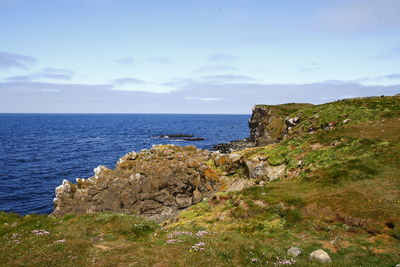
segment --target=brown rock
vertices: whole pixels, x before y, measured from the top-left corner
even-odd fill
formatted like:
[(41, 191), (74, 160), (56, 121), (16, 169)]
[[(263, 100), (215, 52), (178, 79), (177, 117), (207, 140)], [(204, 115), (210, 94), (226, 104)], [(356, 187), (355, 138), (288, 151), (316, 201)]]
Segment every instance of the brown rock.
[(56, 198), (54, 202), (55, 208), (52, 214), (58, 217), (69, 213), (80, 214), (102, 211), (123, 212), (142, 214), (157, 221), (162, 221), (170, 219), (177, 214), (179, 210), (199, 202), (205, 197), (211, 196), (218, 187), (219, 178), (217, 173), (208, 167), (205, 163), (210, 157), (210, 152), (198, 149), (193, 146), (183, 147), (171, 145), (159, 145), (138, 153), (131, 152), (120, 159), (113, 170), (100, 166), (94, 170), (94, 176), (87, 179), (79, 179), (76, 184), (66, 181), (56, 189)]

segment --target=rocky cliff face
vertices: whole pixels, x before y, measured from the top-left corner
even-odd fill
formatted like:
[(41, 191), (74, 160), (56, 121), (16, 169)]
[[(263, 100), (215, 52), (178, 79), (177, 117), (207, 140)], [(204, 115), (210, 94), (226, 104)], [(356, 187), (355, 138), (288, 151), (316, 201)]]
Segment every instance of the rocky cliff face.
[(260, 146), (275, 143), (281, 140), (284, 136), (286, 132), (286, 127), (285, 118), (276, 108), (269, 106), (255, 106), (252, 111), (252, 115), (249, 121), (250, 139), (256, 146)]
[(279, 142), (284, 139), (287, 133), (295, 126), (300, 123), (300, 119), (297, 117), (291, 117), (291, 114), (295, 111), (302, 108), (312, 106), (311, 104), (285, 104), (276, 106), (264, 105), (257, 105), (253, 108), (252, 115), (249, 121), (250, 138), (248, 139), (256, 146), (261, 146)]
[(76, 184), (64, 180), (61, 186), (56, 188), (56, 197), (54, 201), (55, 207), (53, 215), (57, 216), (71, 213), (80, 214), (102, 211), (126, 212), (144, 215), (157, 221), (162, 221), (173, 217), (179, 210), (201, 201), (204, 197), (209, 196), (219, 188), (218, 176), (205, 163), (210, 157), (210, 151), (197, 149), (193, 146), (181, 147), (170, 145), (155, 146), (151, 149), (145, 150), (140, 153), (131, 152), (120, 159), (113, 170), (100, 166), (94, 170), (94, 176), (88, 179), (78, 179)]

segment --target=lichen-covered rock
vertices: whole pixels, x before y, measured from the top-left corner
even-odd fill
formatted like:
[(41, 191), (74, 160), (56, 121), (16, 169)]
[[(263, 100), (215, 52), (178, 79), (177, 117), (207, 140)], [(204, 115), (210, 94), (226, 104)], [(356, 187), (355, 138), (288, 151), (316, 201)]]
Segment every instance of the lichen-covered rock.
[(56, 188), (56, 197), (54, 201), (55, 206), (53, 215), (59, 216), (71, 213), (76, 214), (83, 214), (101, 211), (124, 212), (141, 214), (157, 221), (167, 220), (175, 216), (179, 210), (199, 202), (219, 189), (221, 182), (216, 174), (205, 163), (210, 157), (210, 152), (206, 150), (200, 150), (193, 146), (182, 147), (171, 145), (159, 145), (138, 153), (130, 152), (120, 159), (113, 170), (101, 165), (94, 169), (94, 175), (88, 179), (79, 179), (74, 183), (64, 180), (61, 186)]
[(324, 250), (320, 249), (319, 250), (313, 251), (309, 256), (310, 260), (315, 261), (317, 261), (321, 263), (331, 263), (331, 259), (329, 255)]
[(218, 152), (214, 152), (216, 153), (212, 153), (212, 158), (214, 161), (215, 166), (219, 167), (220, 168), (229, 174), (230, 173), (234, 173), (238, 171), (238, 169), (243, 168), (245, 164), (244, 165), (244, 160), (242, 156), (241, 155), (236, 153), (225, 154), (221, 154)]
[(285, 173), (286, 165), (284, 164), (276, 166), (271, 166), (268, 162), (267, 160), (264, 160), (256, 158), (254, 159), (246, 162), (247, 171), (250, 179), (255, 179), (259, 180), (272, 181), (279, 178), (283, 177)]
[(302, 252), (300, 248), (296, 247), (292, 247), (288, 249), (287, 254), (288, 256), (295, 257), (300, 256), (298, 255), (302, 254)]

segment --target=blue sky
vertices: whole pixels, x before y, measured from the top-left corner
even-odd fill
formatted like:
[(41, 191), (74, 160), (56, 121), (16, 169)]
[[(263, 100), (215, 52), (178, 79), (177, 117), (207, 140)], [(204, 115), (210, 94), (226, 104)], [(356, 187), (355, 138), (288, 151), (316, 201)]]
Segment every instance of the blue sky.
[(346, 97), (400, 94), (400, 0), (339, 0), (335, 1), (287, 0), (274, 1), (264, 0), (174, 0), (167, 1), (103, 0), (0, 0), (0, 112), (40, 112), (161, 113), (250, 113), (254, 104), (275, 104), (289, 102), (323, 103)]

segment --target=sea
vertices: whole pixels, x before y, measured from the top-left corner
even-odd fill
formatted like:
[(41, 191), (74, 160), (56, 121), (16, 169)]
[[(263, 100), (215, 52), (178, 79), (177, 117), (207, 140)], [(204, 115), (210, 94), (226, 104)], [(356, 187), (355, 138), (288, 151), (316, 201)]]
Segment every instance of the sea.
[[(93, 176), (93, 169), (100, 165), (104, 165), (112, 169), (120, 157), (131, 151), (139, 152), (156, 144), (194, 145), (203, 149), (210, 149), (217, 144), (248, 137), (248, 120), (250, 115), (203, 115), (181, 114), (0, 114), (0, 211), (13, 212), (23, 215), (30, 214), (48, 214), (52, 212), (55, 187), (59, 186), (64, 179), (75, 182), (75, 178), (87, 178)], [(181, 139), (161, 138), (156, 136), (173, 134), (188, 134), (198, 138), (205, 138), (201, 141), (186, 141)]]

